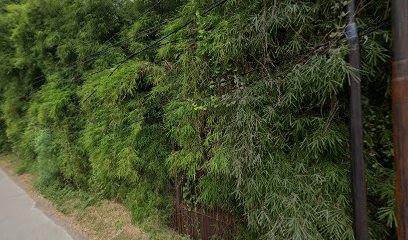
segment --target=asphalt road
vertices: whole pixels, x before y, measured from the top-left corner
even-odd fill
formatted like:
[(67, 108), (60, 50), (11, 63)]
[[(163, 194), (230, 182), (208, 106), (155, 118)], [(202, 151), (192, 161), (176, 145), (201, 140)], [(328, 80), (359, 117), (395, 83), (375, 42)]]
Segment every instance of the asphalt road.
[(22, 189), (0, 168), (0, 240), (74, 240), (63, 227), (59, 225), (52, 219), (46, 215), (43, 211), (36, 207), (35, 201)]

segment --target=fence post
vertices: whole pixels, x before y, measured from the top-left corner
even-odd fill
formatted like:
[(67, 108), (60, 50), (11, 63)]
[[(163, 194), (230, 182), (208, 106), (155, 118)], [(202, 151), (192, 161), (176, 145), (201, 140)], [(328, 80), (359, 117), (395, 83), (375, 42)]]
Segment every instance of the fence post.
[(351, 76), (350, 83), (350, 108), (351, 112), (350, 123), (351, 143), (352, 177), (353, 209), (353, 227), (356, 240), (368, 240), (368, 233), (367, 208), (365, 172), (365, 164), (363, 156), (363, 140), (362, 115), (360, 77), (360, 58), (358, 32), (357, 25), (355, 19), (355, 1), (351, 0), (348, 4), (347, 10), (348, 10), (347, 18), (346, 35), (348, 41), (349, 51), (349, 61), (351, 65), (355, 70)]
[(398, 240), (404, 240), (408, 239), (407, 231), (408, 229), (408, 25), (408, 1), (404, 0), (393, 0), (392, 4), (393, 24), (393, 68), (392, 91), (393, 132), (394, 138), (394, 155), (396, 175), (397, 224)]

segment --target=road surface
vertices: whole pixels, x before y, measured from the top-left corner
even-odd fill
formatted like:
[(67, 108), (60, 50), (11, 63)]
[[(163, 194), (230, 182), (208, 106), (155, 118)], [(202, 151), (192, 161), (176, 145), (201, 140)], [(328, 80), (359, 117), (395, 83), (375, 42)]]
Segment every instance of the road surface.
[(3, 240), (73, 240), (66, 230), (52, 219), (46, 215), (43, 211), (36, 207), (35, 201), (21, 188), (0, 168), (0, 239)]

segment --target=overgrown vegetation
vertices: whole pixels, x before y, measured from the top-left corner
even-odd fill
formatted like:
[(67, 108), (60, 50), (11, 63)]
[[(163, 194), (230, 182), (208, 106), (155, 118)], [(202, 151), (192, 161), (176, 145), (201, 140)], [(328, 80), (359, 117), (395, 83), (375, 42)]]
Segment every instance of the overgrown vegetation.
[[(204, 0), (32, 0), (12, 1), (0, 0), (0, 105), (0, 148), (10, 148), (19, 155), (24, 171), (34, 171), (39, 178), (39, 187), (46, 192), (51, 188), (74, 188), (124, 202), (132, 211), (135, 221), (139, 222), (149, 216), (160, 216), (165, 222), (173, 211), (175, 177), (183, 178), (183, 199), (191, 207), (221, 208), (245, 222), (246, 230), (258, 238), (273, 239), (353, 239), (351, 213), (350, 168), (348, 125), (348, 77), (352, 71), (346, 60), (347, 48), (344, 38), (345, 3), (335, 0), (282, 0), (232, 0), (226, 1)], [(361, 32), (364, 125), (370, 220), (371, 239), (391, 239), (395, 228), (390, 113), (390, 33), (388, 25), (390, 13), (388, 0), (359, 1), (357, 17)]]

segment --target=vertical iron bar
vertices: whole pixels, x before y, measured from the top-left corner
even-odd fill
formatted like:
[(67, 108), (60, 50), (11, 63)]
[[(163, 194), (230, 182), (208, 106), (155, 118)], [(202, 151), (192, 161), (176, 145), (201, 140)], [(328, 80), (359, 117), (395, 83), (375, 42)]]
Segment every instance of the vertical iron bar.
[(348, 12), (346, 31), (346, 36), (348, 41), (349, 51), (349, 61), (351, 65), (355, 70), (351, 76), (350, 83), (350, 103), (351, 115), (350, 124), (351, 138), (352, 182), (353, 204), (353, 226), (355, 238), (357, 240), (368, 240), (368, 234), (367, 207), (365, 173), (365, 165), (363, 155), (363, 140), (362, 119), (362, 115), (360, 77), (360, 58), (358, 32), (357, 25), (355, 21), (355, 1), (351, 0), (348, 4), (347, 8)]
[(395, 160), (396, 178), (397, 221), (398, 225), (397, 229), (399, 240), (404, 240), (408, 239), (408, 156), (408, 24), (408, 0), (393, 0), (392, 4), (393, 24), (393, 56), (394, 54), (393, 65), (392, 94), (393, 127)]
[(175, 181), (176, 199), (176, 224), (175, 226), (177, 230), (177, 232), (183, 234), (183, 217), (182, 198), (182, 182), (179, 176), (177, 174), (176, 177)]

